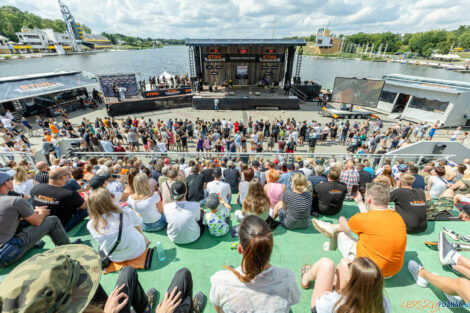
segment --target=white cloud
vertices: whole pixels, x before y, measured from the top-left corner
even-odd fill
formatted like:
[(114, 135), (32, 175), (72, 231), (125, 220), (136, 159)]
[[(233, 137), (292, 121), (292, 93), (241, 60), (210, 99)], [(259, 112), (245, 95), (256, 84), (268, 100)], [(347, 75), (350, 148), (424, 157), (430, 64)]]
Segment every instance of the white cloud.
[[(255, 0), (202, 0), (198, 1), (184, 0), (63, 0), (69, 7), (76, 20), (90, 27), (94, 32), (99, 33), (103, 31), (144, 37), (165, 38), (271, 38), (273, 26), (275, 21), (275, 37), (299, 35), (303, 36), (313, 34), (318, 27), (328, 24), (335, 33), (349, 34), (359, 32), (372, 32), (389, 31), (401, 33), (423, 31), (433, 29), (454, 29), (463, 24), (469, 24), (470, 0), (421, 0), (417, 1), (401, 0), (332, 0), (328, 1), (318, 0), (273, 0), (266, 2)], [(35, 0), (2, 0), (2, 4), (11, 5), (46, 18), (62, 19), (57, 0), (41, 0), (41, 5)]]

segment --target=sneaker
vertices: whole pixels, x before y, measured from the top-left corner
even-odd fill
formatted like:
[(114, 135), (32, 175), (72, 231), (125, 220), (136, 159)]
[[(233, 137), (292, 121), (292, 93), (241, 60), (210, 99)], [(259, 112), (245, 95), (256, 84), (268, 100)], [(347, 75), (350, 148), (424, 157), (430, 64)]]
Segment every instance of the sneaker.
[(33, 248), (40, 249), (44, 247), (45, 246), (45, 242), (43, 240), (39, 240), (36, 244), (34, 244)]
[(193, 306), (194, 312), (199, 313), (201, 313), (203, 309), (204, 305), (204, 294), (200, 291), (194, 296), (193, 301)]
[(76, 239), (75, 241), (71, 242), (71, 244), (81, 244), (84, 242), (80, 239)]
[(157, 299), (156, 298), (157, 292), (155, 288), (150, 288), (146, 293), (148, 303), (144, 313), (151, 313), (153, 308), (155, 305)]
[(450, 295), (446, 293), (444, 293), (444, 294), (449, 301), (455, 304), (459, 302), (463, 302), (463, 299), (459, 296)]
[(452, 257), (456, 251), (452, 244), (448, 241), (444, 232), (441, 232), (439, 235), (438, 250), (439, 248), (439, 256), (440, 262), (444, 265), (450, 264), (453, 265), (456, 263), (452, 260)]
[(456, 232), (445, 227), (443, 227), (442, 230), (444, 232), (452, 238), (452, 240), (457, 241), (460, 239), (459, 233), (458, 235)]
[(317, 231), (321, 233), (325, 236), (329, 238), (331, 238), (335, 236), (335, 231), (332, 224), (328, 222), (325, 222), (321, 220), (316, 219), (312, 219), (312, 223), (314, 227)]
[(428, 281), (424, 278), (419, 275), (419, 271), (422, 267), (416, 261), (412, 260), (410, 260), (408, 264), (408, 269), (410, 273), (418, 285), (422, 287), (427, 287), (428, 283)]
[(460, 235), (460, 240), (461, 240), (465, 242), (470, 242), (470, 236), (468, 235), (462, 235), (461, 237)]

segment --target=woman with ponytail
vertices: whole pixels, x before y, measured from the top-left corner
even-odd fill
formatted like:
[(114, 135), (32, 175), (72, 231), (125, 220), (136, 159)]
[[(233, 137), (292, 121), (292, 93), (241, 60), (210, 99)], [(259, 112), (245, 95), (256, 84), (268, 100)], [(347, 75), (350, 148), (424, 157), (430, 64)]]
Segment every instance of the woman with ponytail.
[(210, 299), (218, 313), (239, 312), (289, 312), (291, 306), (299, 302), (300, 294), (293, 272), (288, 269), (273, 266), (269, 263), (273, 247), (273, 238), (271, 230), (265, 221), (255, 215), (249, 215), (243, 219), (239, 227), (239, 241), (238, 252), (243, 256), (241, 266), (235, 268), (224, 266), (228, 270), (216, 272), (211, 278), (211, 286)]
[(301, 270), (301, 284), (302, 288), (307, 289), (311, 282), (315, 281), (311, 302), (311, 313), (390, 313), (390, 303), (383, 293), (384, 283), (384, 277), (381, 270), (370, 258), (364, 257), (355, 258), (352, 262), (348, 259), (341, 260), (336, 269), (334, 263), (331, 259), (324, 257), (312, 265), (305, 265)]

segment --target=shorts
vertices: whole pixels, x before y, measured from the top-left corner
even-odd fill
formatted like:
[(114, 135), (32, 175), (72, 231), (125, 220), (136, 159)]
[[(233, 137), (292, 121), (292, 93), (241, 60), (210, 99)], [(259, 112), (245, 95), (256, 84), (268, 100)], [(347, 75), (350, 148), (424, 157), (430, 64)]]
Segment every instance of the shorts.
[(138, 147), (139, 145), (139, 143), (137, 142), (130, 142), (130, 145), (133, 147)]
[(439, 198), (435, 204), (435, 209), (438, 211), (447, 211), (451, 212), (454, 206), (454, 204), (453, 199), (449, 198)]
[(294, 153), (294, 150), (286, 150), (286, 153)]

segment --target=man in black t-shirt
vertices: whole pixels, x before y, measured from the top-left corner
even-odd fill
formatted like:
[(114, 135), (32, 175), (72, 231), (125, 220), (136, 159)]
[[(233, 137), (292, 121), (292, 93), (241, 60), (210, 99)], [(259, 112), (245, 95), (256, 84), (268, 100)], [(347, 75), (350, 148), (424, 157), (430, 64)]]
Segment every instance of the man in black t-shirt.
[(399, 176), (398, 188), (391, 192), (390, 201), (395, 203), (395, 211), (401, 215), (405, 223), (407, 229), (407, 233), (411, 234), (420, 233), (426, 230), (427, 226), (426, 203), (426, 194), (424, 190), (419, 188), (412, 188), (412, 185), (415, 179), (412, 175), (403, 173)]
[(191, 167), (191, 173), (186, 179), (187, 189), (187, 193), (186, 197), (187, 201), (191, 201), (198, 202), (202, 201), (204, 198), (204, 192), (206, 185), (204, 175), (199, 173), (200, 169), (198, 164)]
[(314, 153), (315, 151), (316, 144), (317, 140), (317, 138), (316, 134), (312, 134), (309, 138), (308, 144), (309, 148), (309, 153)]
[(313, 195), (312, 210), (312, 214), (317, 217), (319, 212), (324, 215), (333, 215), (337, 214), (341, 211), (343, 202), (346, 196), (347, 192), (347, 185), (339, 180), (341, 174), (341, 170), (336, 167), (331, 167), (328, 173), (328, 181), (319, 183), (315, 186)]
[(64, 168), (57, 168), (49, 173), (49, 184), (39, 184), (33, 187), (30, 193), (33, 200), (33, 206), (46, 206), (50, 211), (50, 215), (54, 215), (59, 218), (66, 231), (69, 231), (87, 216), (86, 203), (78, 192), (65, 189), (64, 186), (68, 181), (70, 177), (69, 172)]
[(226, 168), (223, 174), (224, 174), (224, 181), (229, 184), (231, 189), (232, 193), (238, 193), (238, 186), (241, 179), (241, 177), (240, 172), (236, 169), (234, 163), (230, 159), (227, 163), (227, 170)]
[(367, 183), (370, 183), (371, 181), (371, 176), (370, 172), (364, 170), (365, 166), (364, 163), (358, 163), (357, 165), (357, 169), (359, 176), (359, 187), (365, 190)]
[(202, 174), (203, 174), (205, 179), (205, 183), (207, 183), (213, 181), (213, 175), (212, 177), (213, 171), (213, 170), (215, 167), (215, 163), (211, 162), (209, 166), (202, 170)]

